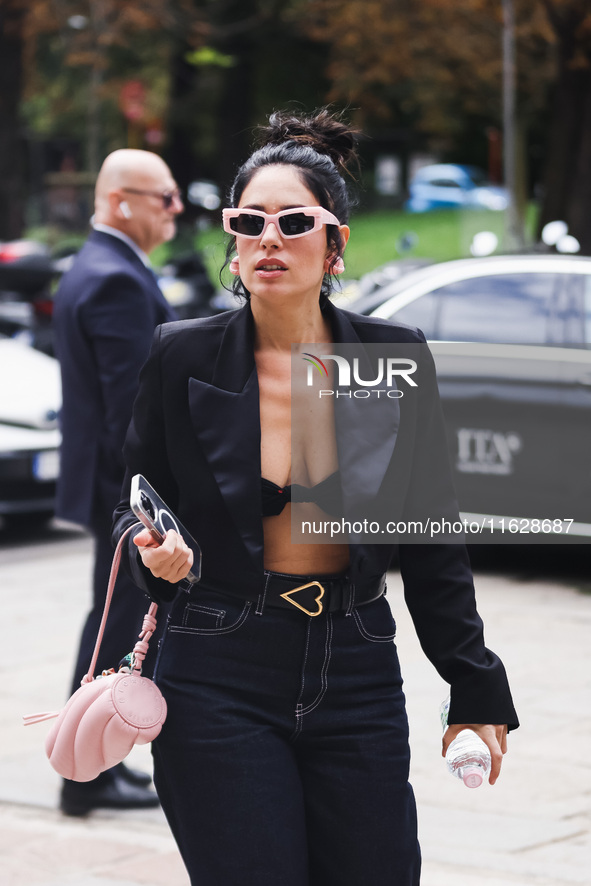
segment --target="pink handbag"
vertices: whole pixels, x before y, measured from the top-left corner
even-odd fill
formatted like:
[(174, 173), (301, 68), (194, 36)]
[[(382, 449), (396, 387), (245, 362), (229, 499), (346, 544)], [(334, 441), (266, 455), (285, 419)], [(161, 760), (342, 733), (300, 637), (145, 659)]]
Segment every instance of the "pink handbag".
[(58, 717), (45, 741), (45, 749), (51, 765), (62, 777), (79, 782), (91, 781), (103, 771), (121, 762), (129, 753), (134, 745), (150, 743), (159, 733), (167, 715), (166, 703), (159, 689), (152, 680), (141, 676), (141, 667), (148, 649), (149, 640), (156, 627), (157, 604), (152, 603), (144, 619), (141, 633), (133, 651), (130, 667), (119, 671), (104, 671), (97, 679), (93, 676), (107, 619), (121, 557), (122, 545), (132, 525), (121, 538), (114, 555), (103, 614), (89, 671), (84, 677), (79, 688), (71, 697), (62, 710), (31, 715), (23, 717), (25, 726)]

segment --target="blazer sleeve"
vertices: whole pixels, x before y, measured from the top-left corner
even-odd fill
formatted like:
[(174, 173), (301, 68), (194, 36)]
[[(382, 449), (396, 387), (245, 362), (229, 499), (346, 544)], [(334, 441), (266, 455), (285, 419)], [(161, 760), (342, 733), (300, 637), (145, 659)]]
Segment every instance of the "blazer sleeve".
[[(150, 354), (140, 374), (139, 390), (133, 408), (133, 415), (123, 449), (124, 458), (127, 465), (121, 494), (122, 498), (114, 513), (112, 541), (115, 546), (124, 531), (138, 521), (129, 505), (131, 478), (139, 473), (145, 476), (164, 501), (176, 512), (178, 505), (178, 490), (169, 468), (164, 426), (161, 375), (161, 325), (155, 330)], [(122, 565), (137, 586), (141, 588), (157, 603), (171, 601), (176, 595), (179, 586), (157, 578), (144, 566), (133, 539), (142, 530), (141, 526), (130, 533), (122, 554)]]
[[(448, 722), (507, 724), (512, 730), (519, 726), (503, 662), (485, 646), (482, 621), (477, 610), (472, 574), (465, 544), (407, 544), (399, 545), (399, 564), (405, 591), (405, 599), (423, 650), (442, 678), (450, 684), (451, 699)], [(412, 470), (410, 520), (415, 515), (415, 507), (422, 517), (429, 513), (440, 519), (460, 520), (451, 474), (445, 430), (432, 355), (425, 344), (421, 372), (415, 448)]]

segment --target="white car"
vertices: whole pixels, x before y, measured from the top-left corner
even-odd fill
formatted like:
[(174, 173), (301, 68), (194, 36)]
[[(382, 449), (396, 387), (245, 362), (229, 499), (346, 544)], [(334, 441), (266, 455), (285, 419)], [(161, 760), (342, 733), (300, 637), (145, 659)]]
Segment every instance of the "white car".
[(0, 335), (0, 485), (0, 514), (6, 521), (41, 522), (50, 518), (54, 512), (55, 491), (59, 468), (60, 433), (58, 429), (58, 414), (61, 403), (61, 383), (58, 361), (18, 341)]

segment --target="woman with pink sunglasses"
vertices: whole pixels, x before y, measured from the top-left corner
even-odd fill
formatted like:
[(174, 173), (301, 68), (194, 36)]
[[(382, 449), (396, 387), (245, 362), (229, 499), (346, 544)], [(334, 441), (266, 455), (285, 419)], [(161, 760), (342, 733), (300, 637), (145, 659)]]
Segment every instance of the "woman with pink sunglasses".
[[(352, 525), (380, 503), (395, 526), (418, 513), (457, 518), (432, 360), (419, 331), (337, 310), (329, 300), (335, 275), (343, 271), (350, 205), (344, 172), (355, 157), (354, 132), (325, 109), (310, 117), (273, 114), (259, 147), (238, 171), (222, 221), (230, 239), (227, 260), (244, 307), (209, 319), (167, 324), (158, 330), (143, 375), (125, 450), (128, 468), (125, 496), (133, 474), (143, 474), (202, 546), (202, 581), (187, 588), (192, 553), (173, 531), (158, 548), (145, 530), (136, 533), (128, 547), (128, 567), (137, 584), (157, 601), (175, 598), (155, 677), (168, 703), (168, 718), (153, 747), (156, 787), (194, 886), (416, 886), (421, 876), (415, 805), (409, 778), (408, 730), (393, 618), (385, 596), (385, 578), (399, 538), (376, 538)], [(476, 730), (492, 750), (491, 784), (498, 777), (508, 729), (518, 725), (503, 665), (484, 644), (467, 555), (462, 543), (403, 544), (398, 554), (407, 600), (423, 648), (452, 691), (445, 747), (466, 725)], [(394, 375), (401, 359), (407, 375), (382, 398), (367, 396), (372, 349), (393, 348), (398, 356), (381, 358)], [(134, 519), (125, 500), (117, 510), (116, 539)], [(341, 385), (351, 367), (363, 397)], [(315, 537), (303, 531), (307, 523), (331, 528)]]

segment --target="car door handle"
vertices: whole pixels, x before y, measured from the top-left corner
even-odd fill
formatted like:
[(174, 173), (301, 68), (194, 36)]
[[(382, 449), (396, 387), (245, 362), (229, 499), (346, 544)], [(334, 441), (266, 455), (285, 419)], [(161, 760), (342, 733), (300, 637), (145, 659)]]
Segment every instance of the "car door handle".
[(591, 386), (591, 371), (590, 373), (586, 373), (582, 375), (577, 378), (577, 383), (583, 386)]

